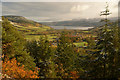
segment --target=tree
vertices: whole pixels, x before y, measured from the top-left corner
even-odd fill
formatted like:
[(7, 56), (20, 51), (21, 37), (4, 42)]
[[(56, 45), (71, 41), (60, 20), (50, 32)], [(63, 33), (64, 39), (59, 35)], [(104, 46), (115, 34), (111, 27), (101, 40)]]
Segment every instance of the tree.
[(6, 55), (11, 59), (15, 57), (17, 61), (25, 65), (25, 67), (31, 69), (35, 67), (35, 63), (33, 61), (35, 60), (29, 55), (30, 54), (26, 52), (25, 49), (25, 42), (26, 42), (22, 36), (20, 32), (18, 32), (16, 28), (11, 24), (10, 23), (7, 19), (3, 17), (2, 20), (3, 18), (2, 25), (2, 47), (3, 51), (2, 51), (4, 56), (5, 55)]
[[(75, 62), (74, 62), (76, 58), (77, 53), (76, 55), (75, 50), (75, 48), (73, 44), (69, 38), (66, 33), (63, 32), (60, 37), (57, 44), (56, 54), (56, 58), (55, 62), (57, 63), (59, 67), (62, 65), (64, 65), (62, 67), (65, 73), (70, 73), (70, 71), (74, 71), (75, 67)], [(62, 72), (61, 74), (59, 73), (57, 74), (63, 78), (65, 75), (64, 76)]]
[(110, 76), (119, 77), (120, 73), (119, 71), (120, 65), (119, 61), (120, 59), (120, 41), (119, 43), (120, 38), (119, 31), (118, 22), (116, 22), (112, 24), (111, 30), (112, 38), (112, 42), (111, 42), (113, 45), (111, 50), (109, 50), (110, 55), (108, 56), (109, 58), (109, 74)]
[(120, 66), (119, 61), (118, 63), (120, 57), (119, 54), (120, 56), (119, 51), (119, 33), (117, 23), (113, 23), (112, 25), (108, 24), (109, 19), (108, 21), (107, 16), (110, 14), (108, 8), (108, 4), (106, 7), (106, 10), (101, 13), (101, 15), (105, 15), (106, 17), (107, 18), (101, 21), (104, 21), (106, 23), (101, 29), (100, 31), (99, 29), (100, 33), (98, 37), (99, 37), (97, 44), (96, 43), (96, 47), (97, 51), (93, 52), (91, 56), (90, 57), (89, 61), (86, 61), (91, 63), (87, 66), (91, 66), (85, 70), (89, 71), (88, 72), (88, 77), (97, 78), (118, 78), (120, 74), (119, 71)]
[(55, 70), (55, 63), (53, 62), (54, 58), (54, 48), (51, 47), (49, 41), (48, 42), (46, 35), (45, 37), (41, 37), (40, 40), (36, 41), (33, 41), (29, 42), (26, 44), (27, 52), (29, 52), (31, 56), (35, 59), (36, 66), (40, 68), (39, 75), (40, 76), (46, 78), (55, 78), (56, 77)]
[[(94, 53), (94, 56), (96, 56), (94, 60), (96, 61), (92, 61), (96, 64), (92, 64), (95, 66), (93, 67), (97, 66), (99, 67), (95, 67), (98, 69), (96, 70), (93, 69), (94, 73), (94, 75), (97, 74), (97, 77), (100, 78), (100, 77), (105, 78), (107, 77), (107, 73), (108, 65), (107, 67), (108, 63), (108, 55), (110, 54), (109, 51), (110, 50), (111, 50), (113, 45), (111, 43), (112, 38), (111, 35), (111, 31), (108, 30), (108, 21), (107, 16), (110, 15), (108, 8), (108, 4), (106, 7), (106, 10), (101, 12), (101, 16), (104, 15), (107, 17), (105, 18), (107, 19), (101, 20), (105, 22), (105, 24), (101, 30), (99, 36), (98, 43), (97, 41), (96, 49), (98, 49), (98, 51)], [(100, 70), (100, 69), (102, 69), (101, 73)], [(99, 73), (100, 71), (100, 75)]]
[(94, 48), (95, 44), (95, 40), (94, 42), (92, 35), (90, 38), (87, 38), (88, 48)]
[(26, 69), (25, 69), (24, 65), (23, 65), (18, 62), (16, 62), (18, 61), (14, 58), (10, 60), (8, 57), (3, 60), (5, 61), (2, 61), (2, 74), (6, 74), (7, 75), (11, 78), (17, 78), (21, 79), (32, 78), (40, 78), (38, 76), (38, 72), (37, 68), (34, 68), (34, 71)]

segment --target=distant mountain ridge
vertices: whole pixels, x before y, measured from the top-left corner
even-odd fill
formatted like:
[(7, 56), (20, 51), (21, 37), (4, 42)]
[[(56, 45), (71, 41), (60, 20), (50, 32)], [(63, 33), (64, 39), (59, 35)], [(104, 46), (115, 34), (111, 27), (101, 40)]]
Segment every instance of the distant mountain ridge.
[[(100, 26), (104, 24), (104, 22), (100, 22), (101, 19), (99, 18), (95, 18), (91, 19), (75, 19), (67, 21), (51, 22), (40, 22), (43, 24), (50, 26), (76, 26), (89, 27), (96, 27)], [(116, 21), (117, 19), (117, 17), (114, 17), (109, 19), (112, 21)]]
[(9, 15), (7, 16), (3, 16), (6, 18), (10, 21), (17, 24), (21, 26), (28, 27), (32, 26), (39, 27), (43, 27), (43, 24), (36, 22), (32, 20), (30, 20), (24, 17), (20, 16), (17, 16)]

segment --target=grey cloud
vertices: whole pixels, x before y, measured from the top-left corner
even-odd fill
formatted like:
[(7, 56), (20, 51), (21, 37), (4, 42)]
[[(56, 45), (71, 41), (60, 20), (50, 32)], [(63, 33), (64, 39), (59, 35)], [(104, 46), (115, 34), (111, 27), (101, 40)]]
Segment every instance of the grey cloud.
[[(55, 13), (61, 14), (59, 13), (65, 13), (69, 12), (69, 7), (70, 9), (72, 5), (68, 5), (67, 3), (53, 3), (41, 2), (35, 3), (37, 2), (30, 2), (32, 3), (28, 2), (23, 2), (25, 3), (21, 2), (17, 2), (19, 3), (13, 2), (15, 3), (7, 2), (8, 3), (4, 2), (3, 5), (3, 14), (9, 13), (13, 13), (11, 12), (18, 14), (18, 15), (31, 16), (37, 16), (41, 15), (42, 16), (46, 14), (49, 14), (49, 16)], [(16, 12), (13, 11), (16, 10)]]
[[(53, 21), (68, 20), (78, 18), (92, 18), (99, 17), (100, 10), (105, 8), (105, 3), (101, 2), (88, 2), (90, 3), (86, 2), (3, 2), (3, 6), (2, 6), (3, 8), (2, 9), (3, 15), (17, 15), (24, 16), (31, 19), (38, 21)], [(73, 9), (72, 11), (70, 10)], [(79, 7), (76, 7), (77, 6)]]

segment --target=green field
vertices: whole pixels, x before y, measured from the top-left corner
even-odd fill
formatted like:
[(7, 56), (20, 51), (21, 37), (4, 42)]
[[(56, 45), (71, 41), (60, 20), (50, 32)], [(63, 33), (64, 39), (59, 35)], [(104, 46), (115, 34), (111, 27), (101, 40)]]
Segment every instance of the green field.
[[(51, 30), (55, 30), (51, 28), (51, 27), (43, 25), (42, 27), (34, 27), (36, 26), (27, 27), (14, 24), (14, 25), (16, 28), (17, 29), (20, 31), (21, 31), (21, 34), (22, 32), (25, 36), (26, 41), (27, 40), (31, 40), (29, 41), (34, 40), (39, 40), (41, 36), (42, 36), (44, 35), (39, 35), (40, 33), (46, 31)], [(57, 36), (51, 35), (45, 35), (47, 36), (49, 41), (53, 41), (54, 39), (52, 38), (57, 38)]]
[[(26, 35), (25, 39), (30, 40), (30, 41), (33, 40), (39, 40), (40, 38), (41, 37), (45, 35)], [(53, 41), (54, 39), (52, 38), (57, 38), (57, 36), (50, 35), (46, 35), (49, 41)]]
[(52, 30), (52, 28), (44, 25), (45, 26), (40, 27), (30, 26), (32, 27), (27, 27), (14, 24), (15, 27), (20, 31), (24, 32), (26, 34), (34, 34), (38, 33), (49, 30)]
[(80, 42), (78, 43), (72, 43), (74, 44), (78, 47), (79, 47), (82, 46), (80, 47), (86, 46), (83, 44), (89, 44), (86, 42)]

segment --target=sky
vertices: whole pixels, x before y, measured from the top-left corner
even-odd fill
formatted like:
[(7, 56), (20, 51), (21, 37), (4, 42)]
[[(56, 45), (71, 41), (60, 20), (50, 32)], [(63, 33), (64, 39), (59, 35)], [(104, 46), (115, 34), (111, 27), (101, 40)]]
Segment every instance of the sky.
[[(104, 10), (105, 10), (106, 2), (96, 2), (98, 1), (94, 2), (95, 1), (90, 2), (86, 1), (87, 2), (80, 1), (82, 2), (10, 2), (10, 0), (4, 0), (7, 2), (2, 2), (2, 15), (14, 15), (23, 16), (29, 19), (34, 20), (40, 22), (46, 22), (63, 21), (77, 19), (81, 19), (86, 18), (84, 19), (95, 18), (101, 18), (100, 16), (100, 12)], [(117, 1), (111, 2), (113, 1), (109, 2), (108, 1), (109, 7), (109, 8), (112, 13), (110, 17), (118, 17), (118, 3)]]

